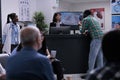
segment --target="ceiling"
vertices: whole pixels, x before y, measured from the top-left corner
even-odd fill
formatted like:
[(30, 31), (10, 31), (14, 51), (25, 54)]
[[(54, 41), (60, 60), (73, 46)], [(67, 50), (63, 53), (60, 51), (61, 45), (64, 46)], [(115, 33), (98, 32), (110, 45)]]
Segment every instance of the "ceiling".
[(75, 3), (88, 2), (95, 2), (98, 1), (96, 2), (101, 1), (110, 1), (108, 0), (61, 0), (59, 1), (63, 1), (71, 3)]

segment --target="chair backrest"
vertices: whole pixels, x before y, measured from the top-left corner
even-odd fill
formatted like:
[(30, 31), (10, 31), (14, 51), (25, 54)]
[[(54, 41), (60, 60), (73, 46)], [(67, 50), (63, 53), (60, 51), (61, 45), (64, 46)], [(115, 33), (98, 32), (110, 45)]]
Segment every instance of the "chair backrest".
[(6, 67), (6, 63), (9, 56), (8, 54), (0, 54), (0, 62), (4, 69)]

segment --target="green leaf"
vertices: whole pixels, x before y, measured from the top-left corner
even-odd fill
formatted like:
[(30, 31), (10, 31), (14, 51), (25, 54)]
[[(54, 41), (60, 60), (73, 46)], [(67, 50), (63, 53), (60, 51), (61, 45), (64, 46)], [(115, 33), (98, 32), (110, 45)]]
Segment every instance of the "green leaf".
[(44, 16), (42, 12), (35, 12), (33, 17), (34, 21), (36, 24), (36, 25), (41, 31), (48, 32), (46, 28), (48, 28), (48, 26), (44, 21), (45, 17), (44, 19)]

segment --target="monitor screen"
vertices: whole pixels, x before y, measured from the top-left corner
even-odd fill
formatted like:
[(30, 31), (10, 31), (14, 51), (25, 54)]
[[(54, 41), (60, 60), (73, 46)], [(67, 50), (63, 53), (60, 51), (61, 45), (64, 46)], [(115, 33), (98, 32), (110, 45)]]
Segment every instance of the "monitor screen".
[(70, 34), (70, 26), (62, 26), (60, 27), (50, 27), (49, 34)]
[(63, 24), (70, 25), (78, 25), (79, 21), (83, 20), (82, 19), (82, 17), (83, 13), (81, 12), (72, 12), (67, 11), (63, 12), (59, 12), (61, 13), (61, 21)]

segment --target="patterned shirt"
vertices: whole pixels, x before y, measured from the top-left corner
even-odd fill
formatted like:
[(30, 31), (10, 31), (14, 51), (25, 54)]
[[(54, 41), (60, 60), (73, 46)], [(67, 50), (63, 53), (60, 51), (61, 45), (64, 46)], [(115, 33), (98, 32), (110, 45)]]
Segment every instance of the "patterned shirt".
[(12, 44), (19, 44), (18, 37), (19, 32), (17, 26), (18, 28), (18, 26), (12, 23), (11, 24), (12, 32), (12, 36), (11, 34), (12, 38), (11, 40)]
[(103, 32), (102, 31), (99, 23), (94, 17), (90, 15), (91, 16), (87, 16), (87, 17), (83, 19), (82, 24), (82, 25), (81, 33), (85, 33), (83, 32), (88, 31), (93, 39), (97, 39), (102, 37), (103, 36)]
[(117, 64), (110, 63), (112, 64), (106, 64), (103, 68), (91, 71), (87, 78), (87, 80), (120, 80), (120, 63), (115, 63)]

